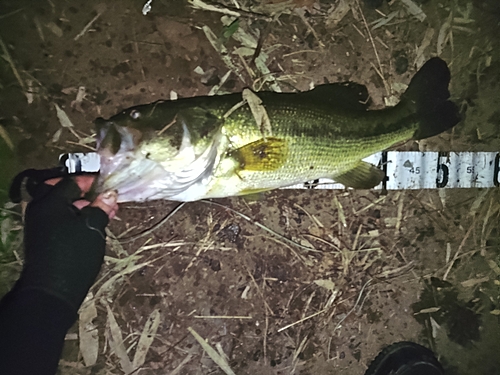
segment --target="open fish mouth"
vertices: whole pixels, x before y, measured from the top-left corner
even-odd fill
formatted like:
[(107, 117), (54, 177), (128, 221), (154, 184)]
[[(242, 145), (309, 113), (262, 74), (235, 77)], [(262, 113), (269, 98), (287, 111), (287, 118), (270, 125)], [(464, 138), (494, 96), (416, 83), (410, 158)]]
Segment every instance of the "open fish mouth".
[(154, 200), (154, 199), (189, 200), (184, 198), (187, 191), (189, 196), (193, 195), (192, 191), (204, 191), (208, 185), (216, 163), (221, 135), (214, 136), (212, 141), (200, 154), (196, 154), (195, 149), (191, 141), (191, 135), (186, 124), (182, 124), (183, 133), (181, 145), (171, 159), (163, 163), (152, 159), (147, 151), (141, 147), (141, 135), (139, 130), (133, 128), (119, 126), (110, 121), (99, 119), (95, 121), (97, 126), (97, 151), (100, 156), (101, 162), (100, 174), (98, 178), (96, 191), (101, 192), (109, 189), (118, 190), (118, 202)]

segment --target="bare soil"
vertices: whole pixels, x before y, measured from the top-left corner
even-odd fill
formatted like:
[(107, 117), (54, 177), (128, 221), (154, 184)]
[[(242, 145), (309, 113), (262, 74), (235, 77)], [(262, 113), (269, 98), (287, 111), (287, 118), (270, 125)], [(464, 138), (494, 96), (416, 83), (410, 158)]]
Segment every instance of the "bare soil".
[[(60, 374), (121, 374), (127, 371), (119, 352), (110, 310), (119, 326), (131, 362), (148, 319), (159, 312), (159, 324), (137, 374), (223, 374), (187, 328), (191, 327), (225, 356), (235, 374), (363, 374), (371, 360), (386, 345), (407, 339), (433, 348), (449, 374), (496, 374), (500, 365), (499, 292), (500, 262), (498, 224), (500, 209), (498, 188), (487, 191), (477, 189), (382, 192), (374, 191), (330, 191), (310, 189), (275, 191), (251, 198), (230, 198), (184, 204), (170, 216), (179, 203), (163, 201), (123, 204), (118, 219), (111, 224), (108, 255), (100, 277), (92, 291), (98, 316), (85, 329), (97, 332), (98, 354), (95, 363), (85, 367), (81, 352), (88, 349), (76, 325), (69, 334), (60, 366)], [(93, 144), (80, 145), (92, 132), (95, 117), (108, 117), (125, 108), (171, 97), (171, 91), (182, 97), (208, 94), (230, 69), (223, 59), (230, 59), (239, 75), (231, 73), (218, 92), (236, 92), (246, 87), (265, 90), (276, 84), (284, 91), (306, 90), (324, 82), (354, 81), (368, 86), (373, 108), (381, 108), (392, 94), (398, 97), (420, 64), (437, 53), (448, 62), (452, 73), (451, 96), (460, 106), (464, 120), (451, 132), (423, 142), (404, 145), (402, 149), (444, 151), (500, 151), (500, 57), (498, 44), (500, 8), (495, 0), (444, 0), (416, 1), (427, 17), (421, 22), (399, 1), (385, 2), (376, 10), (362, 1), (239, 1), (244, 11), (237, 29), (255, 37), (267, 57), (268, 76), (255, 67), (252, 56), (234, 54), (245, 43), (232, 37), (221, 21), (221, 13), (194, 9), (182, 1), (154, 0), (150, 14), (142, 16), (143, 1), (53, 1), (4, 0), (0, 6), (0, 34), (13, 64), (9, 64), (4, 50), (0, 62), (0, 122), (14, 143), (18, 162), (24, 168), (47, 168), (55, 165), (61, 152), (88, 152)], [(5, 286), (11, 284), (20, 268), (20, 261), (6, 257), (0, 269)], [(53, 104), (58, 104), (70, 117), (77, 137), (58, 122)], [(209, 27), (228, 50), (223, 55), (211, 45), (202, 28)], [(351, 9), (337, 23), (334, 18), (345, 3)], [(376, 29), (373, 23), (394, 12), (394, 18)], [(234, 9), (236, 0), (214, 4), (221, 9)], [(75, 99), (81, 85), (87, 94), (81, 103)], [(12, 243), (12, 250), (19, 254), (20, 242)], [(207, 74), (195, 73), (198, 66)], [(11, 228), (18, 235), (20, 225)]]

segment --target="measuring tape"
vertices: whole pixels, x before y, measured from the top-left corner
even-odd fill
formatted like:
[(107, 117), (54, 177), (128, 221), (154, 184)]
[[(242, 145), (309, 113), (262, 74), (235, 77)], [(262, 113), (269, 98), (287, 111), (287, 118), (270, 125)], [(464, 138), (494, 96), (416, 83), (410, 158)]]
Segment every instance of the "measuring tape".
[[(394, 190), (419, 189), (454, 188), (485, 188), (498, 187), (500, 178), (500, 152), (413, 152), (385, 151), (371, 155), (363, 160), (377, 166), (385, 172), (385, 179), (373, 189)], [(100, 165), (100, 159), (98, 153), (69, 153), (60, 156), (60, 162), (66, 169), (67, 173), (73, 174), (78, 173), (94, 173), (99, 171)], [(286, 187), (288, 189), (345, 189), (343, 185), (326, 178)]]

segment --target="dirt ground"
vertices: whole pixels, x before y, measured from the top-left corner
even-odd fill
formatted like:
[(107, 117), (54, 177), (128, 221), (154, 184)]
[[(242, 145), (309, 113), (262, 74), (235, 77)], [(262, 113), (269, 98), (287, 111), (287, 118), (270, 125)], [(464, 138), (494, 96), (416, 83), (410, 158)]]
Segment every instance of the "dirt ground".
[[(60, 374), (224, 374), (188, 328), (199, 334), (228, 364), (235, 374), (362, 374), (383, 346), (406, 339), (432, 347), (449, 374), (497, 374), (500, 363), (500, 261), (498, 223), (500, 205), (498, 189), (402, 191), (331, 191), (310, 189), (273, 191), (258, 197), (221, 199), (183, 204), (165, 201), (123, 204), (118, 219), (112, 222), (106, 263), (77, 324), (68, 335), (60, 367)], [(144, 17), (141, 1), (3, 0), (0, 6), (1, 65), (0, 123), (14, 145), (19, 169), (54, 167), (60, 153), (91, 151), (94, 118), (108, 117), (127, 107), (169, 98), (175, 93), (180, 97), (239, 91), (246, 87), (287, 91), (306, 90), (325, 82), (353, 81), (367, 85), (374, 109), (383, 107), (387, 99), (397, 98), (416, 70), (428, 58), (439, 55), (448, 62), (452, 75), (451, 91), (464, 119), (453, 131), (418, 144), (411, 141), (404, 149), (443, 151), (500, 151), (500, 73), (499, 32), (500, 6), (496, 0), (415, 0), (425, 14), (412, 15), (402, 1), (385, 2), (348, 0), (222, 1), (210, 4), (225, 12), (240, 12), (238, 22), (219, 11), (194, 9), (185, 1), (153, 0), (151, 11)], [(10, 244), (0, 257), (1, 295), (7, 291), (20, 270), (22, 226), (16, 214), (21, 208), (7, 204), (2, 211), (2, 240)], [(61, 127), (54, 105), (60, 105), (75, 126), (71, 129)], [(218, 42), (216, 51), (207, 37), (211, 29)], [(81, 101), (76, 97), (81, 86), (86, 94)]]

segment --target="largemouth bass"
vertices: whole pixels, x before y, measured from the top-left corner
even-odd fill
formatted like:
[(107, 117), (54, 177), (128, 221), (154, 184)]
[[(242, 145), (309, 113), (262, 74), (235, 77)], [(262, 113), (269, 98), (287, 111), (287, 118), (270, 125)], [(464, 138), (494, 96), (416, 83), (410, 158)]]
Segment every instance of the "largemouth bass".
[(101, 157), (100, 175), (97, 181), (97, 191), (117, 189), (120, 202), (162, 199), (185, 201), (241, 195), (274, 189), (321, 178), (330, 178), (352, 188), (370, 188), (379, 184), (384, 176), (382, 171), (361, 159), (397, 144), (412, 139), (421, 139), (436, 135), (459, 123), (458, 107), (449, 100), (450, 73), (445, 61), (433, 57), (415, 74), (397, 106), (369, 111), (361, 101), (368, 98), (366, 87), (353, 83), (320, 85), (310, 91), (297, 93), (256, 92), (257, 103), (245, 103), (240, 93), (217, 96), (205, 96), (158, 102), (129, 108), (107, 120), (96, 119), (98, 151)]

